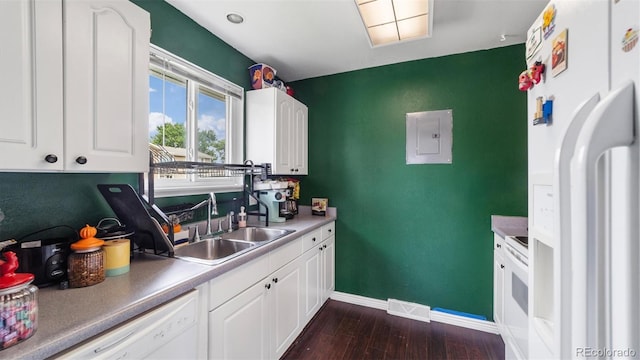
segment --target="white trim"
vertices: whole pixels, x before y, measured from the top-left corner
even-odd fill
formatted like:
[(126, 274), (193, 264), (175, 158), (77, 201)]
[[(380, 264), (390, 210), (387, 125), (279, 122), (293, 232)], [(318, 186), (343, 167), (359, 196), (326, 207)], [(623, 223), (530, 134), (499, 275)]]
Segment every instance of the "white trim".
[(431, 320), (437, 322), (445, 323), (451, 325), (472, 329), (495, 334), (500, 334), (497, 326), (494, 322), (490, 321), (470, 318), (458, 315), (451, 314), (442, 312), (436, 310), (432, 310), (430, 314), (431, 314)]
[[(475, 319), (457, 315), (442, 312), (435, 310), (430, 310), (430, 317), (431, 321), (445, 323), (451, 325), (462, 327), (494, 334), (500, 334), (497, 326), (494, 322), (490, 321)], [(335, 291), (331, 294), (330, 298), (334, 300), (368, 307), (386, 311), (388, 310), (388, 301), (376, 299), (340, 292)]]
[(386, 311), (388, 307), (387, 305), (387, 301), (370, 298), (351, 294), (334, 291), (331, 295), (330, 298), (334, 300), (368, 307)]

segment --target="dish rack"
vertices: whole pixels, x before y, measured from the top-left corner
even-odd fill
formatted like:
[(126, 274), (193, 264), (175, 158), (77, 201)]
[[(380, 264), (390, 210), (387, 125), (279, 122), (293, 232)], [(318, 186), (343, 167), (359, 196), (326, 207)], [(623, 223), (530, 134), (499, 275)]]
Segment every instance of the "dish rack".
[[(179, 161), (162, 146), (150, 144), (150, 160), (148, 176), (140, 173), (139, 180), (139, 193), (154, 210), (161, 220), (170, 225), (175, 218), (181, 222), (191, 220), (194, 216), (193, 204), (184, 204), (171, 206), (161, 210), (156, 206), (154, 197), (155, 175), (168, 178), (182, 176), (186, 177), (193, 176), (214, 178), (219, 177), (242, 177), (243, 198), (239, 201), (249, 210), (248, 202), (250, 196), (261, 204), (267, 213), (261, 213), (258, 206), (258, 211), (249, 211), (248, 214), (268, 217), (268, 211), (267, 206), (255, 193), (253, 188), (254, 178), (258, 177), (262, 180), (266, 180), (271, 173), (271, 164), (267, 163), (261, 164), (254, 164), (251, 160), (247, 160), (242, 164), (224, 164), (208, 162)], [(173, 226), (168, 226), (170, 242), (174, 243)], [(148, 187), (147, 195), (143, 195), (146, 182)]]

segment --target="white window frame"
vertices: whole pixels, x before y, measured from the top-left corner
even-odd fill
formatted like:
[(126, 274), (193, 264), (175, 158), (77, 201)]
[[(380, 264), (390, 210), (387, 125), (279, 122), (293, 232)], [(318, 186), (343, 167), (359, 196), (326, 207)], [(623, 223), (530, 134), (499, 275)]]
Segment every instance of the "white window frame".
[[(225, 164), (242, 164), (244, 160), (244, 89), (237, 85), (157, 46), (150, 44), (150, 69), (163, 72), (168, 70), (183, 78), (187, 78), (191, 84), (187, 86), (187, 92), (193, 92), (201, 85), (225, 95), (226, 101), (226, 112)], [(244, 178), (239, 176), (208, 178), (199, 178), (195, 175), (191, 175), (184, 179), (154, 179), (154, 197), (164, 197), (203, 194), (211, 192), (223, 192), (242, 191)], [(192, 153), (197, 152), (197, 144), (190, 140), (186, 147), (196, 147)], [(187, 112), (195, 112), (194, 104), (187, 104)], [(187, 131), (194, 125), (188, 124)]]

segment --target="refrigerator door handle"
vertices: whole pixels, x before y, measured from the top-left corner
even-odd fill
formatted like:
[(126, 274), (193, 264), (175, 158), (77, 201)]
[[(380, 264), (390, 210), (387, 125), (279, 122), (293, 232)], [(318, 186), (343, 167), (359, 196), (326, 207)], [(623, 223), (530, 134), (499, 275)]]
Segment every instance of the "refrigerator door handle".
[(604, 230), (608, 228), (605, 195), (603, 170), (599, 160), (606, 151), (615, 147), (632, 145), (634, 138), (634, 86), (632, 81), (627, 81), (618, 88), (610, 92), (596, 107), (586, 121), (578, 137), (571, 169), (572, 192), (571, 197), (572, 214), (571, 243), (572, 259), (571, 268), (573, 276), (572, 287), (572, 349), (587, 348), (603, 349), (611, 346), (610, 314), (606, 310), (611, 303), (610, 279), (609, 236)]
[[(580, 105), (575, 112), (555, 157), (555, 167), (554, 188), (557, 189), (556, 204), (557, 213), (555, 226), (557, 239), (561, 240), (554, 245), (554, 268), (556, 281), (553, 290), (554, 297), (553, 301), (555, 309), (561, 309), (555, 312), (558, 318), (553, 319), (555, 330), (554, 344), (547, 344), (550, 348), (554, 348), (554, 353), (560, 354), (560, 358), (571, 358), (574, 351), (571, 347), (571, 311), (572, 307), (571, 290), (571, 244), (569, 240), (571, 236), (571, 199), (570, 166), (580, 131), (585, 122), (600, 100), (600, 95), (598, 92)], [(542, 339), (551, 338), (552, 334), (546, 334)], [(543, 329), (535, 329), (539, 332), (544, 332), (549, 330)], [(539, 323), (534, 321), (534, 325)]]

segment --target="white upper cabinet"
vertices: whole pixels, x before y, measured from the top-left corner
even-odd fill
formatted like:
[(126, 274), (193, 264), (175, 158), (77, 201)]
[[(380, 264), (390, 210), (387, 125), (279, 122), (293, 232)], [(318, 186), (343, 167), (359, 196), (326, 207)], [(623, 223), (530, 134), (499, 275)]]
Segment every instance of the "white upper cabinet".
[(63, 97), (62, 31), (62, 4), (58, 1), (0, 1), (0, 77), (2, 81), (0, 88), (0, 107), (3, 111), (0, 115), (0, 168), (5, 169), (22, 170), (29, 169), (62, 170), (63, 143), (62, 145)]
[[(69, 170), (92, 171), (129, 171), (134, 172), (147, 171), (149, 162), (148, 133), (149, 53), (150, 23), (149, 14), (129, 1), (69, 1), (65, 2), (64, 39), (65, 79), (66, 90), (65, 95), (65, 168)], [(81, 164), (81, 157), (87, 158), (86, 164)]]
[(0, 55), (0, 68), (6, 80), (0, 88), (1, 95), (13, 94), (12, 99), (2, 95), (0, 102), (7, 102), (10, 109), (9, 116), (0, 118), (0, 166), (2, 171), (46, 171), (61, 170), (73, 172), (143, 172), (148, 170), (148, 68), (150, 25), (149, 14), (127, 0), (104, 1), (18, 1), (0, 2), (0, 45), (11, 50)]
[(308, 175), (308, 110), (305, 105), (275, 87), (247, 92), (247, 116), (246, 137), (247, 158), (256, 163), (272, 163), (272, 174), (283, 175)]

